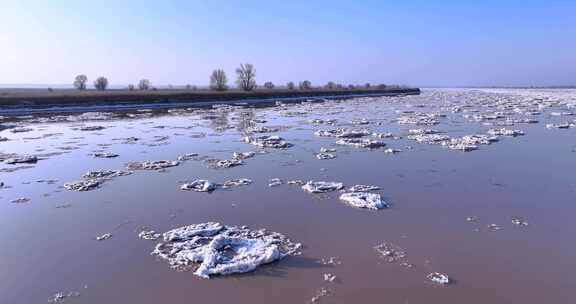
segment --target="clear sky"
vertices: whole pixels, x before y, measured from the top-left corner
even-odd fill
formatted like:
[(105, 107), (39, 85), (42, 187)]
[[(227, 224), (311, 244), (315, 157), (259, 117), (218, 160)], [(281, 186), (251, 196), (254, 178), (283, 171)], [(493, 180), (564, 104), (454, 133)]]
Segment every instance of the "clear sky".
[(488, 0), (387, 1), (383, 0), (343, 1), (297, 0), (191, 1), (122, 0), (76, 1), (54, 0), (0, 0), (0, 84), (69, 84), (77, 73), (85, 73), (91, 80), (101, 75), (108, 76), (112, 85), (135, 83), (142, 78), (149, 78), (155, 85), (207, 84), (210, 71), (222, 67), (232, 79), (235, 67), (241, 62), (254, 63), (258, 82), (271, 81), (278, 83), (308, 79), (315, 84), (323, 84), (330, 80), (345, 83), (392, 83), (422, 86), (547, 85), (576, 85), (576, 1)]

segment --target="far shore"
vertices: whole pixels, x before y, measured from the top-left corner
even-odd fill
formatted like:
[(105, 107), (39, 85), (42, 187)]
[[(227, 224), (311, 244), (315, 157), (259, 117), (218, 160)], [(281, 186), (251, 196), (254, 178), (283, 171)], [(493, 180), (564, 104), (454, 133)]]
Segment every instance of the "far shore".
[(220, 103), (225, 104), (258, 104), (273, 103), (277, 101), (288, 102), (298, 102), (310, 99), (334, 99), (377, 96), (420, 95), (420, 88), (375, 88), (337, 89), (333, 90), (325, 89), (296, 90), (278, 89), (260, 89), (252, 91), (231, 90), (225, 91), (170, 89), (144, 91), (116, 90), (112, 89), (104, 91), (89, 90), (83, 91), (68, 89), (55, 89), (51, 91), (36, 89), (0, 89), (0, 115), (17, 115), (46, 112), (67, 112), (90, 111), (112, 109), (131, 109), (177, 107), (194, 106), (207, 106)]

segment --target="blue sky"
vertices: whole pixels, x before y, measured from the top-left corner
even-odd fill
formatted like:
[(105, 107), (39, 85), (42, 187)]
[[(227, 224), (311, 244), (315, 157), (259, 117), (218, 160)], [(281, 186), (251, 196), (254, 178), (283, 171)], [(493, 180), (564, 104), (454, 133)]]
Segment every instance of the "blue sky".
[(394, 83), (422, 86), (545, 85), (576, 85), (576, 1), (480, 1), (290, 1), (126, 1), (3, 0), (0, 4), (0, 84), (30, 83), (67, 84), (79, 73), (87, 74), (91, 80), (101, 75), (107, 76), (112, 84), (123, 85), (148, 77), (155, 85), (206, 84), (211, 71), (216, 68), (224, 68), (232, 79), (235, 66), (247, 61), (256, 65), (258, 82), (271, 81), (278, 83), (308, 79), (317, 85), (332, 81), (347, 83)]

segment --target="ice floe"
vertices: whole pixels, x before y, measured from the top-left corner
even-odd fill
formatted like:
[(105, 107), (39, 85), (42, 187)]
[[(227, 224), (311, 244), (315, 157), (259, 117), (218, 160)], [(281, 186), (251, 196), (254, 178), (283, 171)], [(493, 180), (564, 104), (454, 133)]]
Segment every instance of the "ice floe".
[(266, 148), (287, 148), (293, 145), (283, 140), (281, 137), (277, 136), (261, 136), (259, 137), (245, 137), (244, 140), (245, 142), (259, 147)]
[(164, 160), (159, 160), (155, 161), (149, 161), (129, 162), (126, 166), (127, 168), (131, 170), (160, 170), (180, 165), (178, 161)]
[(96, 189), (102, 184), (102, 181), (97, 179), (89, 179), (87, 180), (83, 180), (66, 183), (62, 186), (68, 190), (75, 191), (88, 191)]
[(307, 192), (314, 193), (325, 193), (340, 190), (344, 187), (343, 183), (336, 182), (318, 181), (309, 181), (304, 185), (303, 184), (302, 189)]
[(437, 272), (435, 272), (428, 274), (427, 277), (429, 280), (435, 283), (443, 285), (449, 284), (451, 281), (448, 275)]
[(357, 138), (367, 136), (371, 133), (367, 130), (354, 130), (339, 128), (335, 129), (327, 130), (319, 130), (314, 133), (316, 136), (325, 137), (348, 138)]
[(201, 192), (211, 192), (215, 190), (217, 186), (216, 184), (210, 181), (206, 180), (199, 179), (192, 182), (183, 184), (180, 188), (181, 190)]
[(380, 141), (366, 139), (358, 138), (346, 138), (336, 141), (336, 144), (343, 145), (352, 146), (358, 148), (368, 148), (373, 149), (383, 147), (386, 145), (384, 142)]
[(152, 254), (166, 260), (174, 268), (192, 269), (197, 276), (208, 278), (215, 275), (225, 275), (255, 271), (259, 266), (277, 261), (297, 252), (301, 246), (280, 233), (272, 232), (263, 229), (257, 230), (252, 230), (246, 227), (226, 226), (213, 222), (185, 226), (171, 230), (163, 234), (163, 241), (156, 246)]
[(93, 157), (98, 158), (114, 158), (119, 156), (119, 155), (114, 153), (108, 152), (96, 152), (98, 153), (93, 153)]
[(344, 193), (340, 196), (340, 200), (341, 200), (354, 207), (375, 210), (383, 209), (388, 207), (387, 203), (381, 199), (381, 197), (379, 194), (366, 192), (352, 192), (348, 193)]

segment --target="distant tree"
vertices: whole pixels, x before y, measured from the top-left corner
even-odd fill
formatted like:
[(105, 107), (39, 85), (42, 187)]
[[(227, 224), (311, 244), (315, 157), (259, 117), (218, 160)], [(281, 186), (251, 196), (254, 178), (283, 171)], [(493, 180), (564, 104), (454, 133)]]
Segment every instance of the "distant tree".
[(343, 89), (343, 85), (341, 84), (337, 84), (336, 87), (338, 89)]
[(366, 83), (365, 86), (366, 89), (370, 89), (371, 88), (371, 84), (370, 83)]
[(227, 82), (228, 81), (225, 73), (222, 69), (218, 69), (213, 71), (210, 77), (210, 88), (213, 90), (220, 91), (224, 91), (228, 89)]
[(184, 87), (188, 90), (192, 89), (191, 88), (191, 85), (189, 84), (188, 84)]
[(274, 89), (275, 85), (271, 82), (266, 82), (265, 84), (264, 82), (264, 87), (268, 89)]
[(349, 83), (348, 88), (352, 90), (356, 88), (356, 86), (352, 84), (350, 84)]
[(291, 81), (287, 83), (286, 86), (288, 90), (293, 90), (295, 89), (295, 85), (293, 81), (292, 83)]
[(106, 90), (106, 89), (108, 86), (108, 79), (104, 77), (98, 77), (94, 83), (94, 87), (98, 90), (102, 90), (100, 91)]
[(331, 90), (336, 88), (336, 84), (333, 82), (331, 81), (326, 84), (326, 88)]
[(134, 91), (135, 87), (133, 84), (129, 84), (128, 86), (128, 90), (130, 91)]
[(149, 90), (151, 85), (150, 81), (147, 79), (141, 79), (138, 84), (139, 91), (140, 90)]
[(299, 82), (299, 89), (302, 90), (310, 90), (312, 87), (312, 85), (310, 81), (306, 80)]
[(379, 84), (378, 87), (380, 89), (384, 89), (388, 86), (385, 84)]
[(239, 68), (236, 69), (237, 79), (237, 86), (245, 91), (250, 91), (256, 88), (255, 76), (256, 76), (255, 72), (256, 72), (252, 64), (241, 64)]
[(80, 74), (82, 75), (77, 75), (73, 84), (76, 89), (81, 90), (85, 90), (87, 86), (86, 85), (88, 79), (86, 75)]
[(48, 90), (48, 92), (53, 92), (53, 88), (50, 87), (46, 90)]

